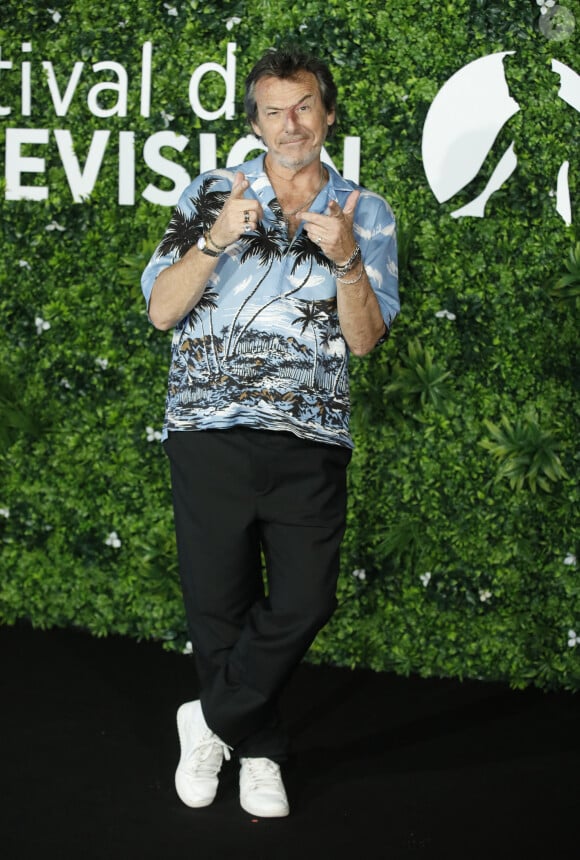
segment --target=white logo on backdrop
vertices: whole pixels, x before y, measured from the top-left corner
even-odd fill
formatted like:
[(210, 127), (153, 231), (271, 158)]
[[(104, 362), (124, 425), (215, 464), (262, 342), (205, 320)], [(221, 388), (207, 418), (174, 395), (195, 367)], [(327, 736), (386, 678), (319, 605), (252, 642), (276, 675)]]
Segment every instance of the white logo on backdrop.
[[(513, 115), (521, 109), (517, 101), (510, 95), (503, 63), (505, 57), (516, 52), (506, 51), (484, 56), (459, 69), (440, 89), (429, 109), (423, 130), (422, 151), (425, 173), (432, 191), (439, 202), (445, 202), (467, 186), (479, 173), (499, 133)], [(517, 145), (513, 139), (498, 160), (484, 190), (467, 204), (451, 212), (452, 217), (468, 216), (484, 217), (486, 204), (494, 192), (503, 186), (517, 168)], [(552, 59), (552, 71), (560, 76), (559, 98), (580, 112), (580, 76), (567, 65)], [(568, 179), (569, 161), (565, 160), (561, 164), (556, 178), (556, 209), (566, 223), (571, 225), (571, 205)]]

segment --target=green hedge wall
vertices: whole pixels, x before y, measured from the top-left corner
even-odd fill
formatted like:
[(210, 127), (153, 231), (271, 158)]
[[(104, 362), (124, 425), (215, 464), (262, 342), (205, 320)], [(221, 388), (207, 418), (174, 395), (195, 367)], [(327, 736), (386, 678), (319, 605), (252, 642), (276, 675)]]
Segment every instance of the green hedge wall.
[[(564, 0), (578, 27), (565, 39), (548, 39), (538, 30), (539, 6), (534, 0), (461, 0), (435, 4), (428, 0), (312, 0), (292, 6), (280, 0), (231, 2), (124, 0), (4, 1), (0, 13), (1, 60), (14, 62), (12, 69), (0, 66), (0, 104), (13, 110), (0, 116), (0, 151), (4, 162), (6, 128), (50, 128), (44, 173), (28, 174), (27, 184), (49, 186), (48, 200), (9, 200), (0, 185), (3, 233), (0, 276), (0, 622), (28, 619), (36, 626), (79, 625), (100, 636), (112, 633), (163, 640), (167, 647), (182, 648), (186, 637), (177, 579), (167, 463), (156, 437), (162, 421), (170, 339), (147, 322), (139, 287), (139, 274), (171, 213), (141, 197), (149, 182), (170, 190), (172, 182), (155, 176), (140, 154), (147, 137), (167, 127), (190, 140), (178, 159), (193, 176), (199, 171), (199, 133), (216, 133), (218, 163), (223, 164), (234, 142), (248, 132), (241, 108), (243, 78), (267, 46), (293, 40), (329, 59), (340, 92), (340, 133), (327, 149), (340, 168), (344, 135), (361, 136), (361, 182), (388, 197), (399, 221), (402, 314), (386, 347), (352, 363), (355, 452), (350, 472), (350, 507), (336, 615), (310, 650), (308, 660), (406, 673), (505, 680), (514, 686), (580, 687), (580, 634), (578, 436), (580, 430), (578, 332), (580, 289), (578, 113), (556, 97), (559, 79), (550, 69), (553, 58), (578, 69), (579, 0)], [(440, 205), (427, 184), (421, 157), (422, 129), (429, 106), (441, 86), (461, 66), (488, 53), (510, 50), (505, 66), (511, 92), (522, 108), (501, 132), (481, 173), (465, 192)], [(237, 43), (235, 119), (200, 120), (187, 103), (189, 77), (202, 62), (225, 64), (228, 41)], [(112, 132), (91, 199), (74, 204), (52, 131), (69, 129), (81, 164), (97, 128)], [(127, 117), (95, 118), (87, 108), (87, 94), (100, 78), (89, 67), (104, 60), (121, 62), (130, 76)], [(452, 218), (449, 213), (483, 189), (498, 157), (514, 138), (519, 168), (488, 204), (485, 218)], [(119, 132), (135, 133), (135, 206), (117, 205)], [(62, 95), (76, 60), (86, 66), (66, 115), (56, 118), (41, 61), (52, 61)], [(569, 158), (573, 221), (569, 228), (555, 210), (554, 184), (562, 158)], [(148, 40), (154, 45), (151, 116), (139, 115), (141, 47)], [(32, 109), (22, 116), (21, 62), (30, 62)], [(204, 102), (220, 105), (224, 94), (220, 78), (205, 78)], [(39, 156), (31, 145), (22, 154)]]

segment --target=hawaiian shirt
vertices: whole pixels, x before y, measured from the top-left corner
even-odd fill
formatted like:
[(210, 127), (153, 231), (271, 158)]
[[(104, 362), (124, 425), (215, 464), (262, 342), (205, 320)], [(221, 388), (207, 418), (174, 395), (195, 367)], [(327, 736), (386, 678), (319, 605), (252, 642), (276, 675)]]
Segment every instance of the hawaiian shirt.
[[(166, 232), (142, 276), (142, 290), (148, 304), (157, 274), (183, 256), (213, 224), (230, 193), (237, 170), (244, 173), (250, 184), (244, 197), (259, 199), (264, 215), (256, 230), (243, 235), (222, 254), (199, 302), (174, 328), (163, 437), (168, 431), (222, 429), (242, 424), (256, 429), (288, 431), (310, 440), (353, 447), (349, 426), (348, 347), (342, 335), (337, 311), (336, 282), (331, 262), (300, 226), (292, 239), (264, 167), (264, 154), (233, 169), (216, 169), (201, 175), (182, 193)], [(377, 297), (388, 330), (399, 309), (395, 221), (391, 208), (383, 198), (347, 180), (327, 165), (329, 180), (309, 209), (324, 214), (331, 199), (342, 207), (355, 187), (361, 191), (354, 215), (354, 232), (371, 286)]]

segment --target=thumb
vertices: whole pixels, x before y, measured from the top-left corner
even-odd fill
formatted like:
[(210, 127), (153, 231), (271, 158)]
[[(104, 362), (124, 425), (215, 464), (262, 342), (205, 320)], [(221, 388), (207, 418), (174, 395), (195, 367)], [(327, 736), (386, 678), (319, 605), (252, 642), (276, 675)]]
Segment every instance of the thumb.
[(358, 190), (353, 190), (348, 197), (344, 207), (343, 211), (343, 215), (349, 218), (354, 217), (354, 212), (361, 192)]
[(246, 190), (249, 184), (244, 175), (242, 171), (237, 171), (233, 183), (231, 192), (230, 197), (234, 199), (241, 199), (245, 190)]

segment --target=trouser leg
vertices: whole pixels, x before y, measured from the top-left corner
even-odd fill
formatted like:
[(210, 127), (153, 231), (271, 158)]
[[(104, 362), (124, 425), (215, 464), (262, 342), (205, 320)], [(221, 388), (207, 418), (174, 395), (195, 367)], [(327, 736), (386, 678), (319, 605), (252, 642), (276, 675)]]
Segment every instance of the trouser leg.
[(239, 756), (262, 756), (282, 760), (279, 752), (263, 751), (270, 738), (252, 729), (255, 719), (267, 703), (277, 696), (336, 607), (336, 582), (338, 575), (338, 548), (343, 531), (314, 526), (304, 529), (270, 524), (264, 531), (264, 544), (268, 567), (269, 594), (267, 600), (254, 604), (239, 639), (230, 656), (226, 671), (220, 671), (214, 678), (214, 686), (209, 690), (214, 700), (214, 717), (218, 715), (227, 723), (229, 709), (233, 709), (242, 738), (236, 751)]
[[(172, 479), (183, 591), (200, 678), (202, 706), (210, 727), (241, 754), (283, 759), (284, 745), (276, 727), (274, 704), (282, 686), (334, 609), (340, 542), (344, 530), (345, 508), (345, 469), (351, 452), (339, 447), (305, 442), (287, 434), (240, 430), (220, 432), (171, 434), (167, 448), (172, 464)], [(268, 568), (268, 595), (263, 594), (259, 558), (262, 545)]]
[(219, 434), (191, 432), (171, 433), (165, 445), (170, 460), (173, 503), (180, 577), (188, 628), (195, 656), (201, 689), (205, 689), (217, 667), (227, 661), (229, 653), (239, 636), (247, 614), (252, 605), (263, 596), (258, 528), (254, 516), (252, 496), (236, 472), (243, 471), (242, 453), (232, 444), (229, 453), (227, 443), (221, 451), (217, 441)]

